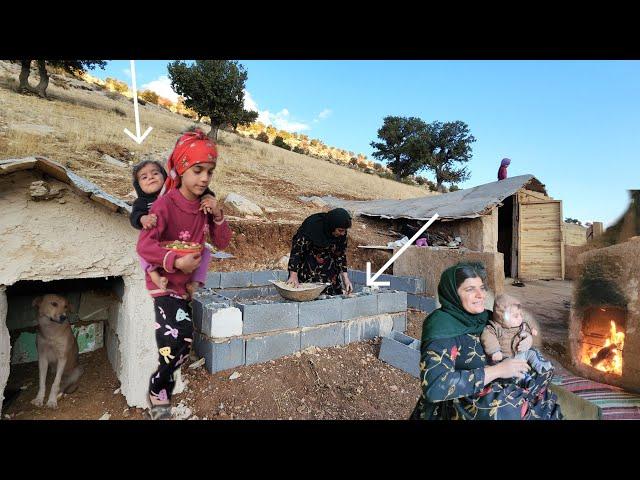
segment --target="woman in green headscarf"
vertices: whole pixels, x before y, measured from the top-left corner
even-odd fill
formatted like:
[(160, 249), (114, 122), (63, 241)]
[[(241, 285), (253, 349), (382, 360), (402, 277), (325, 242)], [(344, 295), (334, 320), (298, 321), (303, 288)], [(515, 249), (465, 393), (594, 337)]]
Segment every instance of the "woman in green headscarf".
[[(486, 271), (481, 263), (460, 263), (443, 271), (438, 288), (438, 294), (441, 307), (426, 317), (423, 326), (420, 369), (422, 393), (411, 418), (433, 419), (561, 419), (562, 415), (555, 395), (547, 389), (553, 375), (553, 369), (541, 374), (531, 371), (526, 361), (509, 358), (495, 365), (487, 365), (484, 352), (479, 337), (492, 313), (485, 309), (486, 287)], [(530, 373), (526, 381), (522, 381), (526, 372)]]
[(290, 259), (288, 264), (289, 276), (288, 282), (297, 286), (299, 283), (312, 282), (323, 282), (330, 283), (325, 292), (330, 295), (338, 295), (344, 292), (351, 293), (353, 288), (348, 276), (346, 255), (347, 243), (347, 231), (352, 225), (351, 217), (347, 211), (341, 208), (337, 208), (328, 212), (313, 214), (304, 221), (293, 238)]

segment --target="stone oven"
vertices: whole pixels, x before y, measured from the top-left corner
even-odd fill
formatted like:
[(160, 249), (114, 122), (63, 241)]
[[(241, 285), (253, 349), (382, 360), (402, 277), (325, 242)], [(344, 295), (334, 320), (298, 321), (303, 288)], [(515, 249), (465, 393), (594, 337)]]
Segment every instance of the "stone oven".
[(579, 374), (600, 382), (619, 386), (640, 393), (640, 237), (635, 237), (627, 242), (581, 254), (578, 261), (578, 276), (575, 282), (569, 329), (569, 340), (572, 365)]

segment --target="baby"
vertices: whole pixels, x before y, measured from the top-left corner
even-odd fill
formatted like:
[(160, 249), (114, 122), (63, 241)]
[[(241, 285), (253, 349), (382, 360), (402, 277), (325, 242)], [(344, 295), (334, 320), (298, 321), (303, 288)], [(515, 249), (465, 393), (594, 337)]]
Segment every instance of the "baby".
[(493, 318), (488, 322), (480, 337), (483, 348), (494, 364), (506, 358), (511, 357), (526, 360), (536, 372), (542, 373), (552, 368), (551, 362), (545, 360), (533, 347), (523, 351), (518, 350), (519, 344), (527, 338), (539, 335), (537, 329), (524, 320), (521, 304), (517, 299), (505, 294), (500, 294), (495, 298), (493, 314)]
[[(157, 161), (146, 160), (137, 164), (133, 170), (133, 186), (138, 196), (133, 205), (130, 219), (131, 225), (138, 229), (150, 229), (156, 226), (157, 217), (149, 212), (153, 203), (157, 198), (167, 177), (165, 170), (161, 163)], [(160, 275), (154, 266), (149, 265), (141, 259), (142, 268), (149, 273), (151, 280), (162, 290), (166, 290), (168, 282), (167, 278)], [(210, 214), (212, 207), (211, 201), (216, 197), (211, 190), (207, 189), (201, 197), (201, 209)], [(191, 296), (199, 284), (195, 280), (187, 284), (187, 290)], [(209, 257), (206, 247), (203, 252), (202, 264), (207, 265)]]

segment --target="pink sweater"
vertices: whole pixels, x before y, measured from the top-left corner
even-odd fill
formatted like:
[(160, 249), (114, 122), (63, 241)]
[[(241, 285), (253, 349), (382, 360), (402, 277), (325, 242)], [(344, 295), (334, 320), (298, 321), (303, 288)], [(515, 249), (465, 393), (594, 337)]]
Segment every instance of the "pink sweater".
[(158, 266), (159, 273), (168, 278), (168, 286), (166, 291), (160, 290), (151, 280), (148, 272), (145, 272), (147, 289), (153, 297), (175, 294), (181, 296), (186, 295), (186, 284), (192, 279), (192, 273), (187, 274), (175, 268), (175, 262), (178, 257), (176, 252), (167, 250), (160, 246), (160, 242), (180, 240), (203, 243), (206, 231), (210, 231), (213, 244), (220, 249), (226, 248), (229, 244), (231, 237), (231, 231), (227, 222), (223, 219), (219, 224), (213, 221), (212, 215), (206, 215), (199, 210), (201, 200), (188, 201), (177, 188), (164, 195), (158, 198), (154, 203), (149, 213), (154, 213), (157, 217), (157, 226), (149, 230), (141, 230), (137, 245), (137, 253), (150, 264)]

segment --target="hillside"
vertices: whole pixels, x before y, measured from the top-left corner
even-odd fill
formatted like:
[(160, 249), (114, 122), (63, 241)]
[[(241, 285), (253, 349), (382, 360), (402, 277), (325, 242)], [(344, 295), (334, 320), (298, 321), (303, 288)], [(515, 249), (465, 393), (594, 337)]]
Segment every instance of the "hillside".
[[(150, 103), (140, 107), (142, 129), (152, 126), (153, 130), (141, 147), (135, 144), (123, 132), (124, 128), (134, 129), (133, 105), (130, 100), (78, 79), (53, 74), (48, 92), (50, 99), (44, 100), (32, 95), (17, 94), (18, 65), (0, 61), (0, 159), (42, 155), (63, 164), (78, 174), (91, 180), (108, 192), (124, 199), (131, 190), (130, 169), (104, 163), (103, 154), (132, 163), (148, 157), (164, 160), (181, 132), (193, 125), (194, 121)], [(298, 195), (332, 195), (351, 199), (408, 198), (432, 194), (427, 188), (403, 184), (316, 158), (292, 152), (234, 133), (219, 131), (220, 157), (212, 185), (220, 198), (233, 191), (257, 203), (282, 219), (301, 219), (314, 209), (299, 201)], [(210, 127), (201, 125), (205, 131)]]

